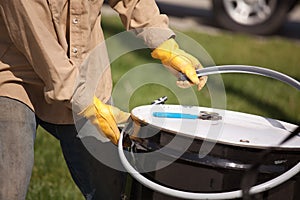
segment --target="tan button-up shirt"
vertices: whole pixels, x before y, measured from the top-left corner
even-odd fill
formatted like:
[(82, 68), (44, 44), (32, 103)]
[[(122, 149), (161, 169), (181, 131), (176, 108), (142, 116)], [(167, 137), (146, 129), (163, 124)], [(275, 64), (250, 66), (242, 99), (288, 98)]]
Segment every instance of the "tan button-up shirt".
[[(80, 73), (80, 66), (84, 60), (96, 46), (104, 40), (100, 23), (103, 0), (32, 0), (28, 1), (18, 0), (0, 0), (0, 95), (20, 100), (34, 110), (38, 117), (50, 123), (65, 124), (72, 124), (73, 120), (71, 108), (71, 104), (74, 93), (75, 83)], [(138, 36), (144, 39), (145, 43), (154, 48), (174, 34), (168, 27), (168, 20), (167, 16), (160, 14), (154, 0), (110, 0), (109, 3), (119, 14), (123, 23), (127, 30), (141, 28), (138, 32)], [(106, 66), (100, 66), (103, 72), (96, 95), (104, 102), (110, 98), (112, 84), (110, 68)], [(160, 27), (166, 31), (147, 31), (153, 27)]]

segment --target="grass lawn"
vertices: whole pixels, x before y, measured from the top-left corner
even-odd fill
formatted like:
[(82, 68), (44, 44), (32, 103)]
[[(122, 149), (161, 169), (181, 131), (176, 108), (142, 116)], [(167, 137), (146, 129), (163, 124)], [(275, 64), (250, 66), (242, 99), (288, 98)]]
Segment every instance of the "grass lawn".
[[(276, 37), (263, 38), (245, 35), (224, 33), (217, 35), (211, 35), (190, 31), (184, 33), (198, 42), (203, 46), (213, 59), (217, 65), (228, 64), (241, 64), (258, 66), (276, 70), (300, 80), (300, 43)], [(300, 92), (283, 83), (268, 78), (253, 75), (239, 74), (234, 75), (228, 74), (222, 76), (226, 91), (227, 109), (232, 110), (260, 115), (282, 120), (293, 123), (300, 123)], [(83, 199), (79, 191), (74, 184), (71, 179), (59, 147), (59, 143), (42, 129), (40, 129), (36, 140), (35, 163), (27, 200), (48, 199)], [(152, 85), (148, 84), (136, 90), (130, 100), (130, 108), (145, 104), (149, 104), (152, 100), (164, 95), (169, 97), (168, 103), (179, 103), (175, 95), (167, 88), (156, 85)], [(154, 62), (150, 55), (150, 50), (143, 50), (135, 53), (131, 53), (123, 56), (112, 64), (112, 71), (114, 83), (117, 83), (119, 78), (128, 70), (135, 66), (145, 63)], [(104, 17), (103, 22), (106, 37), (116, 34), (124, 30), (121, 25), (118, 17)], [(206, 87), (200, 92), (195, 92), (199, 101), (199, 105), (209, 107), (211, 106), (210, 94)]]

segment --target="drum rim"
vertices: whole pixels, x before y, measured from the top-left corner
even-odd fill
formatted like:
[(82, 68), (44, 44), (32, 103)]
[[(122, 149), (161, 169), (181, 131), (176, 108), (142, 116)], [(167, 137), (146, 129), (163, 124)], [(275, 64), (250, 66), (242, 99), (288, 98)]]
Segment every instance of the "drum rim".
[[(300, 146), (298, 147), (293, 147), (295, 146), (290, 147), (286, 147), (270, 145), (271, 146), (254, 145), (246, 143), (236, 143), (224, 141), (216, 140), (211, 139), (198, 136), (192, 136), (188, 134), (174, 131), (172, 130), (167, 129), (163, 127), (159, 127), (153, 124), (149, 123), (144, 120), (141, 119), (132, 113), (133, 109), (131, 112), (131, 116), (132, 120), (139, 123), (140, 124), (142, 124), (153, 127), (154, 128), (160, 130), (160, 132), (163, 131), (171, 134), (178, 135), (190, 138), (197, 139), (204, 141), (204, 140), (210, 142), (215, 142), (216, 144), (220, 144), (225, 145), (239, 147), (243, 148), (256, 149), (267, 149), (271, 147), (275, 150), (287, 151), (291, 151), (295, 152), (299, 151), (300, 153)], [(243, 114), (252, 115), (254, 114), (243, 113)], [(136, 107), (136, 108), (140, 108), (144, 106), (138, 106), (140, 107)], [(237, 111), (229, 111), (231, 112), (235, 112)], [(174, 106), (176, 105), (171, 105), (171, 104), (169, 105)], [(242, 112), (237, 112), (239, 113), (241, 113)], [(148, 106), (150, 105), (145, 105)], [(182, 105), (177, 105), (180, 106)], [(254, 115), (257, 116), (259, 115)]]

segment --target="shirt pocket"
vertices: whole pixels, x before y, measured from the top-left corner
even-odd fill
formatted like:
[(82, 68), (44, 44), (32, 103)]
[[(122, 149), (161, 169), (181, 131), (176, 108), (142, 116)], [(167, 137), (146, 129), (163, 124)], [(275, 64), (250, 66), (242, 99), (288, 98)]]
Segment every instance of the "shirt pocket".
[(66, 10), (66, 6), (68, 6), (68, 0), (48, 0), (48, 3), (50, 11), (52, 15), (53, 20), (58, 23), (61, 19), (62, 13), (65, 8)]
[(88, 0), (89, 17), (91, 25), (92, 24), (94, 24), (101, 13), (101, 9), (103, 5), (104, 0)]

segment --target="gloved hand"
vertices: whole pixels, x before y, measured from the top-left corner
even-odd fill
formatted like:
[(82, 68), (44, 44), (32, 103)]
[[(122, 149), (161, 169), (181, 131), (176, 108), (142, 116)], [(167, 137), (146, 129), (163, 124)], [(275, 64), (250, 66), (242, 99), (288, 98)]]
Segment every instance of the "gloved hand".
[(198, 78), (195, 69), (202, 68), (204, 68), (203, 67), (198, 60), (198, 59), (191, 55), (180, 49), (179, 46), (174, 39), (169, 39), (163, 43), (158, 47), (152, 51), (151, 55), (153, 58), (160, 59), (163, 65), (164, 65), (169, 68), (174, 72), (174, 68), (175, 69), (177, 73), (174, 74), (178, 74), (178, 70), (179, 71), (185, 74), (190, 80), (191, 81), (177, 81), (177, 85), (182, 88), (186, 88), (191, 86), (191, 85), (195, 84), (198, 86), (198, 90), (201, 90), (204, 86), (205, 85), (207, 80), (207, 76), (205, 76)]
[(103, 103), (96, 97), (94, 96), (93, 100), (93, 104), (89, 106), (81, 112), (78, 114), (85, 117), (90, 120), (93, 125), (95, 125), (99, 132), (104, 134), (105, 136), (111, 140), (111, 142), (117, 145), (120, 135), (119, 128), (118, 130), (117, 124), (126, 122), (131, 114), (124, 112), (117, 108)]

